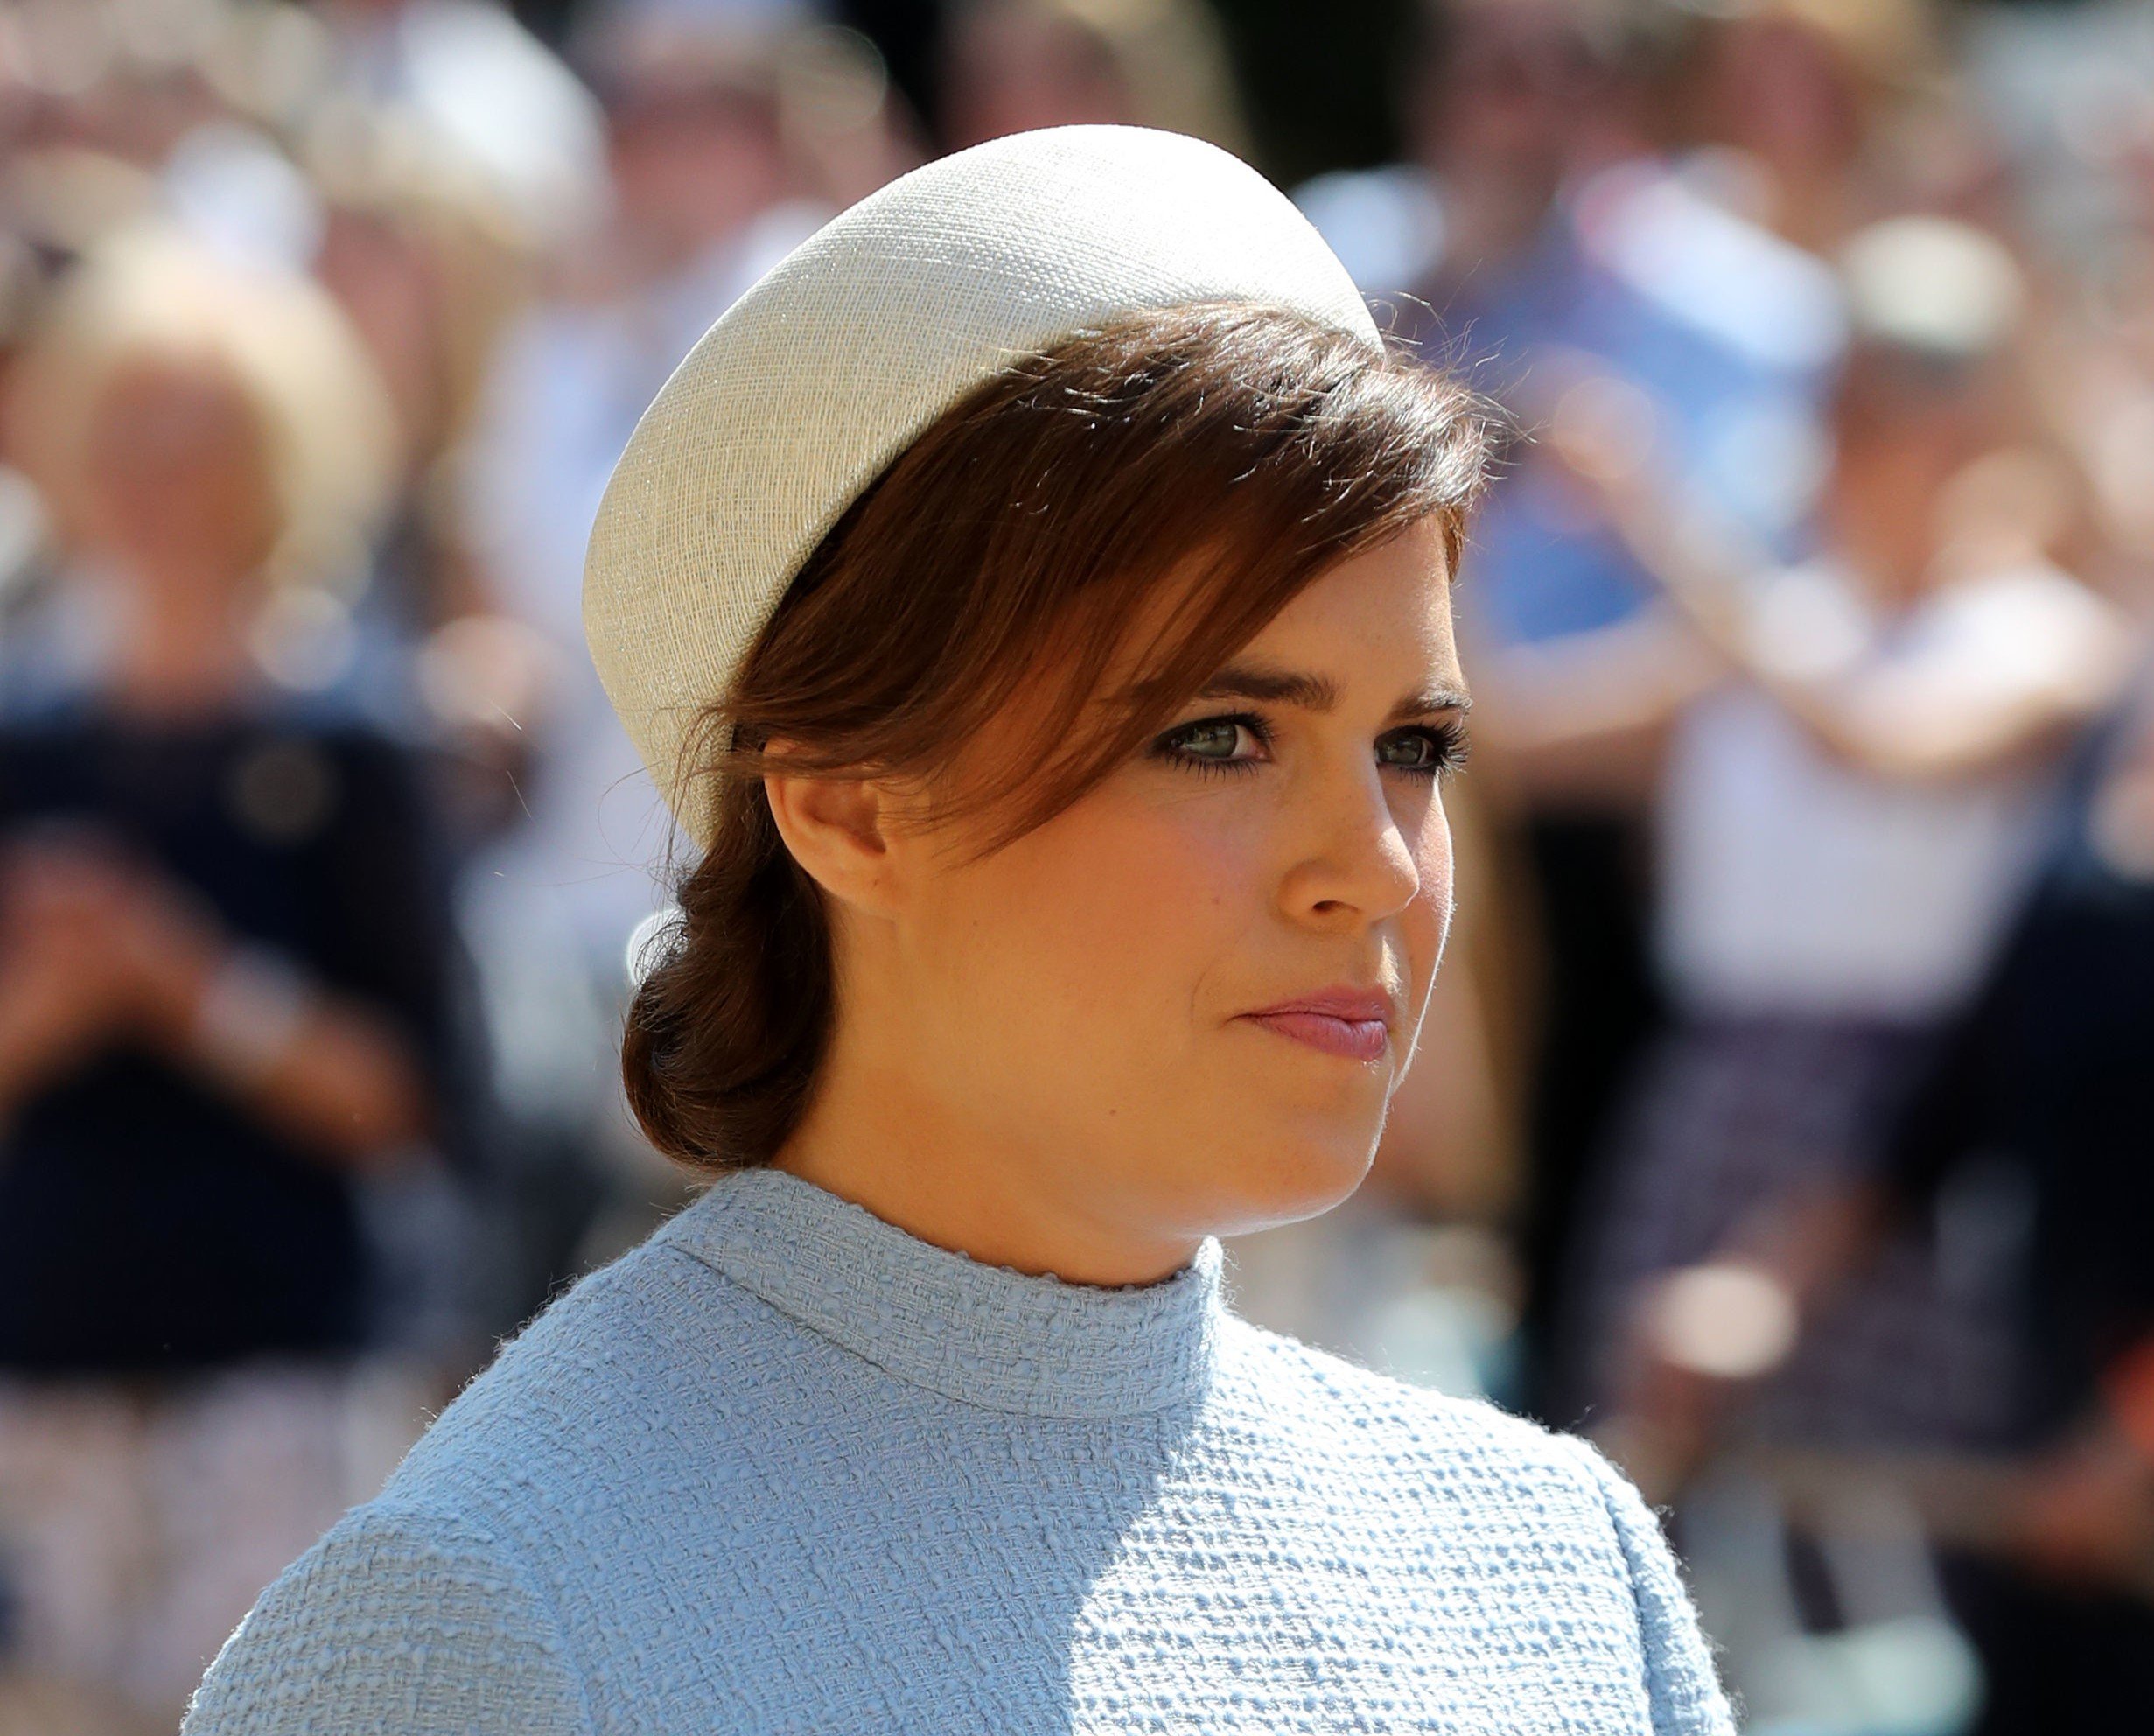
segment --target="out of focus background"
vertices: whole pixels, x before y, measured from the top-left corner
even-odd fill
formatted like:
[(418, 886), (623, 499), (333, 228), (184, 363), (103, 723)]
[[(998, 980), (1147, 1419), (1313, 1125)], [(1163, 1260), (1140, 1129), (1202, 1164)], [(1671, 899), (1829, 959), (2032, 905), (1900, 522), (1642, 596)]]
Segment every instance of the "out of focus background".
[(1248, 157), (1301, 202), (1404, 345), (1472, 377), (1511, 413), (1502, 480), (1475, 528), (1457, 600), (1476, 700), (1473, 765), (1449, 790), (1463, 905), (1420, 1052), (1367, 1186), (1327, 1217), (1234, 1244), (1231, 1284), (1244, 1313), (1395, 1373), (1593, 1434), (1663, 1507), (1749, 1732), (1890, 1735), (2154, 1728), (2154, 5), (1844, 0), (9, 0), (0, 6), (0, 1732), (169, 1732), (206, 1660), (269, 1578), (383, 1476), (428, 1418), (550, 1293), (634, 1241), (685, 1196), (620, 1105), (614, 1039), (674, 837), (582, 650), (580, 557), (602, 486), (644, 403), (714, 316), (828, 214), (935, 153), (1043, 124), (1123, 120), (1198, 133)]

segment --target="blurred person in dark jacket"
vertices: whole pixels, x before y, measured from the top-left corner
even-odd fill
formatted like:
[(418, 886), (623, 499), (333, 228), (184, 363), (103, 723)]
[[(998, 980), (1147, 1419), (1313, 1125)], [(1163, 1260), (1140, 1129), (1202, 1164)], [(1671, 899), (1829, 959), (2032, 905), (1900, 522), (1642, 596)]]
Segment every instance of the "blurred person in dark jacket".
[[(2154, 1703), (2154, 686), (2143, 668), (2135, 691), (2082, 752), (2041, 873), (1983, 987), (1902, 1116), (1878, 1180), (1840, 1202), (1838, 1278), (1881, 1240), (1925, 1215), (1970, 1172), (2005, 1176), (2020, 1209), (2005, 1447), (2023, 1462), (2004, 1486), (2001, 1522), (1989, 1550), (1959, 1550), (1947, 1565), (1955, 1607), (1983, 1652), (1990, 1687), (1982, 1736), (2066, 1728), (2123, 1728)], [(1821, 1267), (1801, 1298), (1814, 1310), (1829, 1287)]]
[(218, 1642), (290, 1553), (387, 1472), (417, 1400), (370, 1370), (395, 1311), (371, 1253), (365, 1190), (426, 1166), (455, 1138), (460, 1053), (444, 875), (413, 752), (324, 696), (291, 691), (319, 564), (366, 535), (391, 472), (390, 414), (380, 383), (328, 298), (302, 278), (233, 267), (166, 235), (109, 240), (63, 289), (11, 382), (9, 430), (18, 462), (43, 489), (67, 556), (61, 591), (79, 631), (46, 639), (34, 682), (20, 672), (0, 735), (0, 1548), (15, 1608), (16, 1670), (168, 1721)]

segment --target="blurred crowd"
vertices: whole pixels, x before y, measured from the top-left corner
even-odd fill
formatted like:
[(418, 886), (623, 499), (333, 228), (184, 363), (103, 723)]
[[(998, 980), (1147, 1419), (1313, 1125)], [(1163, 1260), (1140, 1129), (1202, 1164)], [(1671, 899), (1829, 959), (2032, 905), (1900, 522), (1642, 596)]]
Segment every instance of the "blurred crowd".
[[(2154, 6), (1931, 7), (1918, 0), (1400, 0), (1375, 34), (1395, 160), (1336, 167), (1290, 188), (1402, 343), (1473, 378), (1508, 414), (1502, 478), (1474, 528), (1457, 600), (1475, 703), (1473, 766), (1448, 788), (1462, 902), (1421, 1048), (1367, 1187), (1335, 1213), (1233, 1246), (1242, 1312), (1400, 1374), (1595, 1434), (1665, 1508), (1749, 1730), (1845, 1733), (2136, 1728), (2154, 1712)], [(612, 1060), (636, 959), (683, 850), (583, 654), (580, 561), (602, 487), (644, 404), (713, 317), (826, 216), (930, 155), (1023, 128), (1108, 119), (1191, 131), (1266, 164), (1247, 8), (1195, 0), (959, 0), (908, 10), (785, 0), (589, 0), (519, 18), (493, 0), (9, 0), (0, 6), (0, 1732), (162, 1732), (255, 1592), (385, 1471), (504, 1333), (685, 1197), (625, 1116)], [(1269, 25), (1317, 52), (1328, 8)]]

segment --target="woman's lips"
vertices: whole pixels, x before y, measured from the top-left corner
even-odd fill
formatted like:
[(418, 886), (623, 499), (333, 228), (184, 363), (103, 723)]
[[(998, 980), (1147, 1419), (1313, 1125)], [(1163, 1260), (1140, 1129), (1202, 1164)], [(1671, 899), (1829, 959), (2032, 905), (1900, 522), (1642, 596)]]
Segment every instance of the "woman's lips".
[(1343, 986), (1241, 1015), (1246, 1018), (1281, 1034), (1325, 1052), (1363, 1061), (1380, 1060), (1387, 1049), (1391, 1020), (1390, 999), (1378, 992)]

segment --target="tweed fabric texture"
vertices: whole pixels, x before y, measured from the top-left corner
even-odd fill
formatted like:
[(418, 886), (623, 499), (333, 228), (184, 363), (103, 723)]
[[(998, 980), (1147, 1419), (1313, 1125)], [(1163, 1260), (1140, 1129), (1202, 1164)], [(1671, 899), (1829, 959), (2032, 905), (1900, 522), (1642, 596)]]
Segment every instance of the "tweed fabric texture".
[(1090, 125), (1050, 129), (1001, 138), (927, 164), (865, 198), (808, 238), (722, 315), (677, 369), (642, 417), (605, 494), (587, 553), (584, 606), (589, 648), (610, 696), (657, 784), (697, 843), (709, 842), (710, 804), (679, 764), (685, 733), (703, 708), (722, 697), (787, 585), (845, 508), (939, 415), (1016, 359), (1130, 312), (1215, 300), (1276, 305), (1381, 346), (1381, 340), (1346, 270), (1286, 197), (1234, 156), (1197, 139), (1143, 128)]
[(1475, 1403), (1414, 1390), (1253, 1327), (1226, 1307), (1218, 1246), (1160, 1284), (1113, 1291), (1021, 1275), (934, 1248), (794, 1176), (765, 1170), (726, 1178), (650, 1240), (554, 1304), (439, 1418), (377, 1500), (353, 1511), (272, 1586), (219, 1656), (192, 1704), (186, 1736), (353, 1731), (532, 1736), (664, 1732), (1492, 1732), (1729, 1736), (1731, 1718), (1670, 1550), (1640, 1497), (1591, 1446)]

